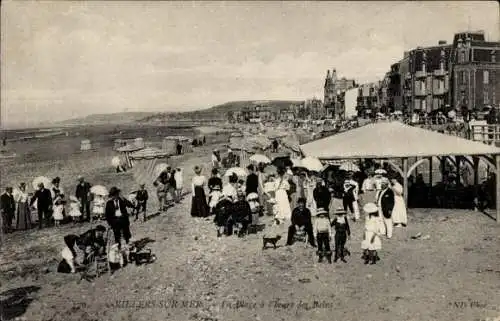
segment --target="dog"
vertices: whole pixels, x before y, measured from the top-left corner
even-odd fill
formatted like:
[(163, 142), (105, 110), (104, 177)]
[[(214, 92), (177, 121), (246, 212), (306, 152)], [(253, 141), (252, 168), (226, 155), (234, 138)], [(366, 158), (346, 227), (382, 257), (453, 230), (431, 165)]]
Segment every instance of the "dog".
[(267, 244), (269, 244), (273, 245), (274, 249), (276, 249), (278, 241), (282, 238), (280, 237), (282, 236), (278, 235), (274, 237), (263, 237), (263, 250), (267, 248)]

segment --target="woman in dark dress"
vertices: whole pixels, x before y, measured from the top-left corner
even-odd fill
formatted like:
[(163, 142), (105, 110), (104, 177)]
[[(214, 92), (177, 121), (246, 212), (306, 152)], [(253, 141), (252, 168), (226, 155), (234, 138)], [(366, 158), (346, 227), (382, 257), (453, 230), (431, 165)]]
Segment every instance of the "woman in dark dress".
[(202, 169), (197, 165), (194, 170), (195, 171), (195, 175), (192, 180), (192, 195), (193, 195), (192, 199), (191, 216), (196, 217), (205, 217), (209, 216), (209, 208), (206, 197), (205, 192), (205, 186), (207, 183), (205, 176), (201, 175)]

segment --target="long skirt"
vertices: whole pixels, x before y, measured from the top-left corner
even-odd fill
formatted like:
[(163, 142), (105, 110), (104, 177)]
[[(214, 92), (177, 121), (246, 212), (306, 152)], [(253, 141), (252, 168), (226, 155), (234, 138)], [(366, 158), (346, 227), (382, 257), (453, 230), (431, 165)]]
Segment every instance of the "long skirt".
[(392, 213), (393, 224), (407, 224), (407, 212), (404, 200), (402, 196), (395, 196), (395, 201)]
[(207, 203), (205, 192), (202, 186), (195, 186), (194, 191), (195, 192), (193, 198), (192, 196), (191, 216), (196, 217), (205, 217), (209, 216), (209, 207)]
[(291, 209), (289, 201), (288, 196), (285, 190), (280, 189), (276, 191), (276, 198), (275, 196), (277, 208), (276, 218), (282, 221), (291, 219)]
[(19, 230), (27, 230), (31, 228), (32, 222), (31, 217), (31, 213), (28, 202), (19, 202), (18, 205), (17, 216), (16, 229)]

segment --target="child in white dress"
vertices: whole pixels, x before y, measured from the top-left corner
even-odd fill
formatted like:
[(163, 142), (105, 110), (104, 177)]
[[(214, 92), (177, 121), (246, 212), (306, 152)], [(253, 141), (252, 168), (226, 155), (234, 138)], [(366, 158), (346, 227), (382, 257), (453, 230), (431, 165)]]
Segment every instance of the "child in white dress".
[(363, 240), (361, 244), (361, 247), (363, 251), (363, 258), (366, 264), (375, 264), (379, 258), (377, 252), (382, 249), (381, 239), (380, 237), (383, 233), (382, 225), (378, 212), (378, 207), (373, 203), (367, 203), (363, 208), (364, 212), (366, 213), (367, 217), (365, 224), (365, 231)]
[(76, 223), (82, 215), (80, 209), (80, 203), (76, 197), (74, 196), (70, 196), (70, 210), (69, 215), (74, 222)]
[(64, 205), (65, 203), (63, 195), (59, 194), (56, 194), (54, 201), (53, 212), (53, 216), (56, 228), (57, 227), (58, 227), (63, 219), (64, 217)]
[(92, 210), (93, 216), (99, 219), (103, 219), (104, 218), (105, 208), (105, 201), (104, 196), (100, 195), (94, 195), (93, 206)]

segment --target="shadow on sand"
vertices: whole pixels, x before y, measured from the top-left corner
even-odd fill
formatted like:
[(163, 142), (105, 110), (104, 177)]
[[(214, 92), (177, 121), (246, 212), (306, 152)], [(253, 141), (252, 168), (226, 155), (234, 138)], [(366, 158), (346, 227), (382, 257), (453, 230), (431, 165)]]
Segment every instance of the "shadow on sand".
[(23, 315), (26, 311), (30, 303), (34, 301), (33, 294), (39, 291), (41, 287), (35, 286), (29, 286), (8, 290), (0, 293), (0, 314), (1, 320), (12, 320)]

